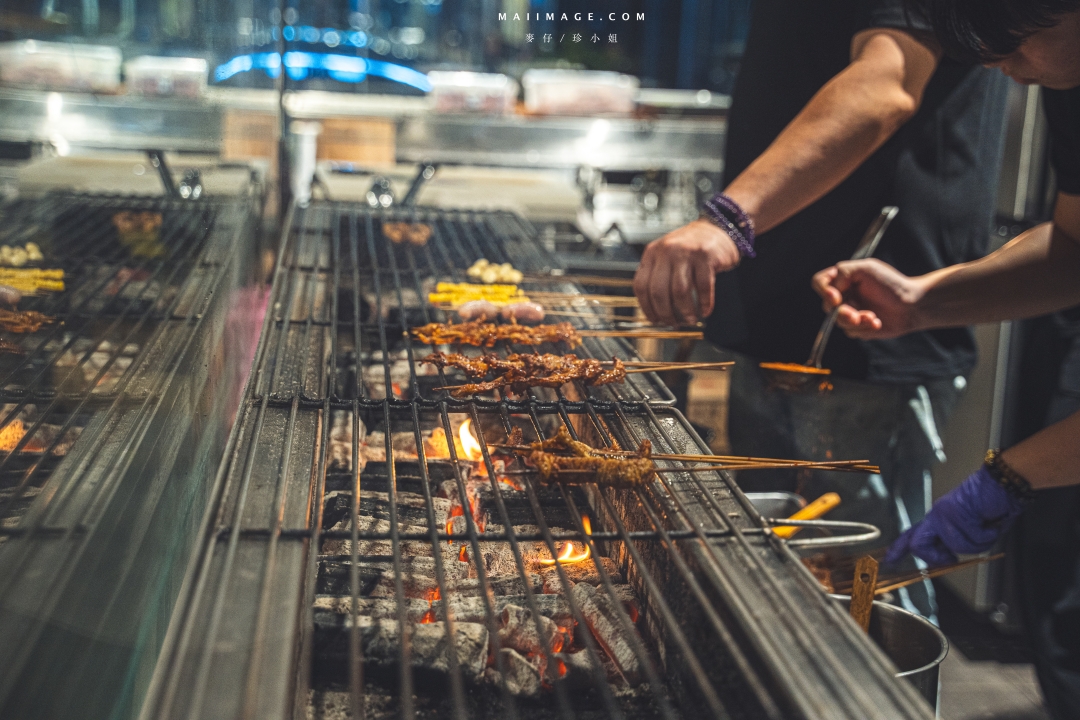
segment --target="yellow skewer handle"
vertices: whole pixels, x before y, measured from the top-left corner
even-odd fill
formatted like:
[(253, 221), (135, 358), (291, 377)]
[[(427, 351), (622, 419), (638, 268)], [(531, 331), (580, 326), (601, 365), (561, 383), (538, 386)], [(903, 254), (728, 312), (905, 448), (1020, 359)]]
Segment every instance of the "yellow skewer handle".
[[(792, 520), (810, 520), (815, 519), (823, 515), (840, 504), (841, 500), (840, 496), (834, 491), (821, 496), (788, 518)], [(788, 539), (798, 532), (801, 528), (793, 526), (773, 527), (773, 532), (780, 537)]]

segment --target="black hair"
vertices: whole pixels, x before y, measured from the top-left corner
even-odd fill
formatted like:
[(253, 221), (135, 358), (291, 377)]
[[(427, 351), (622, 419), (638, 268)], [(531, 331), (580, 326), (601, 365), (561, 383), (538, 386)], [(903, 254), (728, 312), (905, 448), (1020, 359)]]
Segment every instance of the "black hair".
[(1063, 15), (1080, 9), (1080, 0), (906, 0), (909, 10), (931, 22), (939, 41), (947, 54), (963, 59), (983, 63), (999, 60), (1015, 51), (1025, 39), (1042, 28), (1053, 27)]

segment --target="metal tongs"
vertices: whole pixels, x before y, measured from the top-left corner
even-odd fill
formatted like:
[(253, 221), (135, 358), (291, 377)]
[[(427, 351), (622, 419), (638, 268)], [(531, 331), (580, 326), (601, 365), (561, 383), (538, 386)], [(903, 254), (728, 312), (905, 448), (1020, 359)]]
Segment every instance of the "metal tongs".
[[(769, 375), (770, 385), (783, 389), (796, 390), (801, 388), (809, 378), (818, 377), (829, 374), (828, 370), (822, 370), (822, 360), (826, 346), (837, 321), (839, 310), (839, 305), (825, 319), (816, 337), (808, 359), (804, 366), (792, 366), (788, 364), (772, 363), (761, 363), (760, 367)], [(896, 206), (885, 206), (868, 228), (850, 260), (859, 260), (872, 257), (888, 227), (899, 211)]]

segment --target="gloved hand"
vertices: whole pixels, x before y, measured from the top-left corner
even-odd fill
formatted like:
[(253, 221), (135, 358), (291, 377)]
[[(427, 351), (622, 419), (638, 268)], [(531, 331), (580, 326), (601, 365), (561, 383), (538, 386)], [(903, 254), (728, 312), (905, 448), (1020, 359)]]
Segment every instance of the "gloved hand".
[(910, 552), (933, 566), (943, 565), (955, 562), (957, 553), (974, 554), (988, 551), (1023, 510), (1023, 503), (998, 483), (984, 465), (961, 484), (938, 500), (922, 522), (907, 530), (890, 547), (884, 558), (886, 564), (896, 563)]

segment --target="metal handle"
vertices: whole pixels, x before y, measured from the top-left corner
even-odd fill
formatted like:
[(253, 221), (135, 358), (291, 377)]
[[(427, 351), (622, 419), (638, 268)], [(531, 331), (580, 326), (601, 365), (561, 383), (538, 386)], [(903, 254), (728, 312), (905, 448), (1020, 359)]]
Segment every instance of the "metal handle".
[[(851, 259), (856, 260), (865, 259), (872, 256), (880, 242), (887, 228), (898, 212), (898, 208), (894, 206), (885, 206), (868, 228)], [(826, 345), (837, 320), (839, 308), (836, 308), (827, 316), (818, 333), (806, 364), (812, 367), (821, 368), (822, 359)]]
[(861, 530), (860, 534), (845, 535), (840, 537), (806, 538), (786, 541), (789, 547), (812, 547), (816, 548), (837, 547), (859, 544), (875, 540), (881, 536), (881, 530), (872, 524), (848, 521), (826, 520), (797, 520), (768, 518), (764, 521), (771, 526), (789, 526), (810, 527), (853, 530)]

